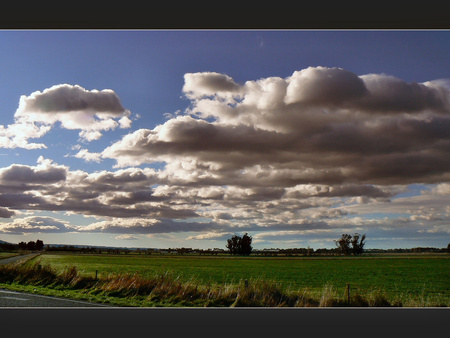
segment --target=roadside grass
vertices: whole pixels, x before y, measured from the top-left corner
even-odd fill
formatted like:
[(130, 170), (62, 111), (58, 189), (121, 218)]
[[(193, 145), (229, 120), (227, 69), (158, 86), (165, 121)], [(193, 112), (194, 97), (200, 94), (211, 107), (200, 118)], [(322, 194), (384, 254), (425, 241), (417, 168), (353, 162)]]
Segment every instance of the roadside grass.
[(151, 279), (155, 276), (162, 275), (186, 283), (195, 281), (198, 285), (236, 286), (247, 279), (251, 284), (261, 280), (274, 282), (282, 292), (307, 291), (319, 300), (326, 286), (339, 293), (339, 297), (344, 297), (346, 286), (349, 282), (351, 296), (359, 294), (364, 296), (379, 294), (384, 295), (391, 303), (400, 302), (405, 306), (425, 306), (450, 305), (449, 283), (450, 277), (450, 258), (446, 255), (410, 255), (370, 257), (299, 257), (286, 258), (282, 257), (220, 257), (160, 255), (123, 255), (53, 254), (44, 253), (30, 262), (39, 261), (42, 265), (49, 264), (60, 273), (70, 266), (76, 266), (80, 275), (94, 276), (98, 273), (99, 278), (120, 274), (131, 275), (139, 274), (143, 279)]
[(260, 278), (256, 279), (241, 280), (237, 283), (205, 283), (194, 277), (188, 279), (177, 277), (170, 273), (154, 274), (150, 276), (143, 276), (138, 273), (110, 273), (97, 278), (79, 272), (76, 266), (67, 266), (61, 272), (49, 265), (43, 265), (39, 262), (31, 262), (26, 264), (6, 265), (0, 267), (0, 287), (12, 290), (29, 292), (120, 306), (149, 307), (343, 307), (359, 307), (372, 306), (376, 307), (405, 306), (449, 306), (439, 301), (435, 301), (426, 297), (422, 299), (411, 298), (410, 304), (403, 302), (399, 299), (392, 299), (382, 291), (378, 290), (362, 294), (355, 289), (349, 298), (345, 291), (326, 284), (320, 289), (311, 290), (307, 288), (284, 287), (281, 283), (268, 281)]
[(0, 251), (0, 259), (11, 257), (13, 257), (19, 255), (19, 253), (15, 252), (4, 252)]

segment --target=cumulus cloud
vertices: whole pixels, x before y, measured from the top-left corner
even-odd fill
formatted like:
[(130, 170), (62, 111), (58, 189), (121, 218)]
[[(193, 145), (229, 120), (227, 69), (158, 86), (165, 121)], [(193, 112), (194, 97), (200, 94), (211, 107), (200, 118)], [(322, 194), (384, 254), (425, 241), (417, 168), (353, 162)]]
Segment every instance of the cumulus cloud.
[(19, 107), (15, 114), (15, 118), (29, 119), (36, 122), (50, 123), (60, 122), (69, 129), (83, 129), (89, 126), (93, 122), (100, 122), (92, 120), (96, 114), (99, 119), (103, 119), (113, 116), (123, 116), (126, 111), (122, 105), (118, 96), (114, 91), (107, 89), (101, 91), (95, 90), (90, 91), (85, 89), (78, 85), (61, 84), (50, 87), (42, 92), (37, 91), (28, 96), (23, 95), (20, 99)]
[(217, 94), (220, 95), (236, 94), (240, 92), (240, 87), (232, 78), (227, 75), (214, 72), (206, 72), (202, 73), (188, 73), (184, 75), (185, 83), (183, 87), (183, 90), (189, 98), (196, 98), (204, 96), (213, 96)]
[(312, 104), (322, 106), (334, 106), (345, 105), (348, 101), (357, 100), (367, 93), (367, 89), (363, 80), (355, 74), (349, 71), (339, 68), (314, 67), (310, 67), (300, 71), (295, 71), (291, 77), (286, 80), (287, 84), (286, 94), (283, 101), (287, 104), (301, 103)]
[(90, 152), (86, 149), (81, 149), (77, 154), (73, 155), (74, 157), (78, 158), (83, 159), (88, 162), (95, 162), (100, 163), (101, 159), (101, 154), (99, 153), (92, 153)]
[(108, 89), (100, 90), (87, 90), (78, 85), (61, 84), (53, 86), (42, 91), (36, 91), (27, 96), (22, 94), (19, 102), (19, 106), (14, 116), (15, 123), (7, 126), (0, 126), (0, 147), (7, 148), (19, 148), (32, 149), (47, 148), (43, 143), (30, 143), (27, 139), (39, 138), (46, 134), (58, 121), (64, 129), (81, 130), (79, 134), (80, 138), (87, 141), (98, 140), (102, 135), (101, 131), (112, 130), (118, 127), (123, 128), (129, 128), (132, 122), (128, 117), (131, 113), (123, 107), (118, 96), (113, 90)]
[(39, 138), (45, 135), (51, 128), (51, 126), (37, 125), (33, 123), (27, 122), (20, 122), (6, 126), (0, 125), (0, 148), (7, 148), (12, 149), (16, 148), (33, 149), (38, 149), (47, 148), (45, 144), (41, 143), (31, 143), (27, 140), (35, 138)]
[(361, 77), (370, 94), (361, 101), (361, 107), (368, 110), (375, 110), (381, 114), (396, 112), (398, 113), (407, 112), (418, 112), (426, 110), (431, 110), (436, 113), (448, 114), (450, 106), (449, 100), (450, 98), (448, 88), (444, 87), (442, 82), (427, 82), (422, 84), (413, 82), (407, 83), (396, 77), (379, 74), (369, 74)]
[(68, 168), (64, 166), (53, 164), (51, 160), (45, 159), (41, 156), (38, 159), (38, 165), (33, 167), (25, 165), (15, 164), (5, 168), (0, 168), (0, 182), (5, 185), (14, 184), (19, 184), (23, 185), (28, 184), (49, 184), (58, 182), (66, 179)]
[(239, 85), (231, 78), (223, 74), (211, 73), (186, 74), (183, 90), (193, 103), (185, 116), (177, 116), (152, 129), (140, 129), (128, 135), (104, 150), (102, 157), (117, 159), (117, 167), (164, 161), (169, 164), (179, 161), (196, 164), (191, 175), (183, 175), (199, 182), (199, 175), (217, 180), (217, 184), (230, 184), (240, 178), (256, 184), (265, 178), (271, 183), (291, 186), (296, 184), (309, 183), (341, 184), (345, 182), (361, 184), (383, 184), (445, 181), (450, 178), (448, 149), (450, 120), (449, 89), (438, 85), (410, 83), (383, 74), (359, 76), (341, 68), (311, 67), (297, 72), (287, 78), (266, 78)]

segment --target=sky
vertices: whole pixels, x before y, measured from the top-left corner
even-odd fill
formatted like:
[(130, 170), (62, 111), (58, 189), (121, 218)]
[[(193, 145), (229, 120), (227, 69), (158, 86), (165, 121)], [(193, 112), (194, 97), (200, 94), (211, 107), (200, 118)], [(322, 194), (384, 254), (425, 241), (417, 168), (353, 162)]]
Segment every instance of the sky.
[(0, 240), (15, 243), (40, 239), (49, 244), (120, 246), (142, 248), (225, 248), (227, 237), (249, 233), (254, 248), (333, 248), (341, 233), (366, 234), (366, 248), (446, 247), (450, 239), (450, 31), (373, 30), (1, 30), (0, 39)]

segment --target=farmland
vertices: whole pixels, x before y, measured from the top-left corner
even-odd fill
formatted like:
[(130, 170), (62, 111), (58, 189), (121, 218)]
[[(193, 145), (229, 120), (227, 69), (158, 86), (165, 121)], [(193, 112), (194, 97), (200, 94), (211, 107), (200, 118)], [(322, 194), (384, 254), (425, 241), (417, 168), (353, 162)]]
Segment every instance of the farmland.
[[(38, 263), (43, 266), (49, 266), (58, 273), (62, 273), (71, 267), (76, 267), (78, 275), (93, 278), (97, 273), (99, 279), (120, 275), (137, 276), (143, 279), (159, 278), (163, 276), (180, 283), (217, 288), (238, 287), (245, 281), (256, 288), (263, 283), (272, 283), (280, 292), (293, 293), (301, 293), (307, 290), (311, 297), (323, 298), (325, 292), (331, 292), (334, 297), (345, 299), (348, 283), (351, 295), (381, 295), (392, 304), (396, 303), (405, 306), (449, 306), (450, 260), (446, 254), (344, 257), (231, 257), (226, 255), (213, 257), (180, 255), (113, 255), (103, 254), (99, 255), (77, 254), (43, 254), (28, 263)], [(137, 303), (133, 305), (141, 306), (145, 303)]]

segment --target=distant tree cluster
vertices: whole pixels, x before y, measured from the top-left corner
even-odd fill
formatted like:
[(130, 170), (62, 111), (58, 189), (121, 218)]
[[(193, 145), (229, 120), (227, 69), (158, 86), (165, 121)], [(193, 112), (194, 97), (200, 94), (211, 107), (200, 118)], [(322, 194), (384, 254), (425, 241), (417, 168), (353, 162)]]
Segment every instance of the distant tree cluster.
[(252, 237), (250, 236), (246, 233), (241, 237), (237, 235), (232, 236), (231, 238), (227, 240), (227, 244), (226, 247), (229, 251), (231, 255), (241, 255), (248, 256), (250, 255), (252, 251), (252, 247), (251, 245), (252, 241)]
[(24, 250), (39, 251), (43, 250), (44, 246), (44, 245), (43, 241), (38, 239), (36, 242), (32, 241), (27, 242), (29, 243), (24, 242), (20, 242), (18, 245), (20, 250)]
[(363, 249), (365, 244), (366, 235), (361, 235), (356, 232), (353, 236), (348, 234), (342, 234), (341, 238), (335, 241), (338, 250), (341, 254), (348, 255), (352, 254), (355, 255), (360, 255), (363, 253)]

